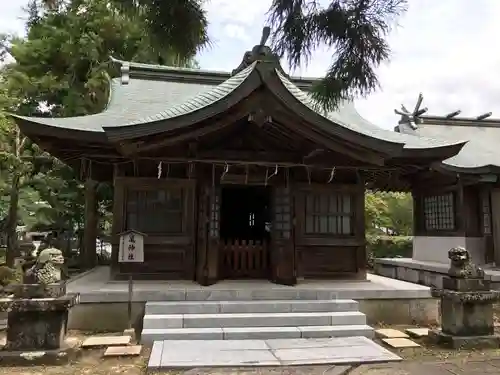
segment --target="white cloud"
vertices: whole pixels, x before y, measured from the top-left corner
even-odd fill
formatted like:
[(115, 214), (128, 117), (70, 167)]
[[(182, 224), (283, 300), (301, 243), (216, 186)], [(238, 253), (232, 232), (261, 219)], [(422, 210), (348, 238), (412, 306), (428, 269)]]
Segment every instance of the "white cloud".
[[(392, 129), (398, 119), (392, 110), (403, 103), (412, 108), (420, 91), (424, 93), (424, 105), (429, 107), (429, 113), (442, 114), (460, 108), (463, 114), (472, 116), (491, 111), (500, 118), (500, 51), (495, 40), (500, 34), (500, 23), (497, 18), (500, 13), (500, 0), (411, 0), (409, 10), (399, 21), (400, 26), (390, 34), (389, 41), (393, 52), (390, 62), (380, 67), (378, 71), (382, 88), (367, 99), (359, 99), (357, 103), (358, 109), (366, 118), (383, 127)], [(244, 53), (258, 43), (271, 0), (211, 0), (206, 4), (210, 23), (209, 33), (214, 42), (212, 47), (199, 55), (202, 68), (221, 70), (231, 70), (240, 63)], [(16, 30), (22, 33), (23, 23), (18, 18), (22, 13), (18, 10), (27, 0), (11, 0), (0, 5), (0, 31)], [(314, 60), (294, 73), (304, 76), (321, 76), (329, 65), (331, 54), (327, 49), (315, 52)]]

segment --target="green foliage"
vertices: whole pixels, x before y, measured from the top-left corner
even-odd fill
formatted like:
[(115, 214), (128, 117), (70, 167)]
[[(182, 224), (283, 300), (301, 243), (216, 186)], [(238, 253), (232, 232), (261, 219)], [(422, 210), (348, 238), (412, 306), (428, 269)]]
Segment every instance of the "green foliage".
[[(11, 112), (31, 116), (77, 116), (101, 112), (107, 104), (109, 93), (109, 77), (117, 74), (116, 68), (111, 62), (110, 57), (148, 63), (162, 63), (177, 66), (180, 62), (193, 67), (192, 54), (186, 57), (185, 50), (175, 52), (174, 47), (184, 44), (184, 40), (177, 40), (177, 44), (161, 49), (161, 44), (151, 42), (149, 12), (138, 14), (122, 11), (107, 0), (30, 0), (27, 7), (26, 38), (7, 36), (0, 38), (0, 60), (10, 53), (16, 62), (0, 67), (0, 222), (7, 238), (7, 265), (11, 266), (17, 244), (16, 225), (21, 224), (29, 225), (30, 229), (53, 230), (66, 233), (66, 237), (75, 237), (83, 226), (84, 203), (82, 185), (69, 167), (45, 153), (21, 134), (13, 122), (6, 117), (5, 112)], [(103, 184), (98, 191), (103, 232), (109, 229), (112, 189)], [(185, 22), (181, 27), (189, 28)], [(183, 38), (174, 32), (176, 38)]]
[(408, 236), (412, 234), (413, 222), (413, 201), (411, 195), (406, 193), (374, 192), (367, 192), (365, 195), (365, 211), (366, 231), (368, 235), (391, 235)]
[(206, 17), (206, 12), (203, 7), (203, 0), (171, 0), (167, 1), (155, 0), (112, 0), (111, 3), (130, 17), (140, 20), (146, 26), (146, 30), (149, 37), (148, 42), (154, 50), (159, 51), (171, 50), (176, 51), (179, 59), (179, 63), (185, 62), (193, 58), (200, 49), (209, 45), (210, 43), (207, 32), (208, 26), (208, 21)]
[(373, 260), (376, 258), (411, 258), (412, 254), (413, 239), (409, 236), (367, 236), (367, 243), (368, 265), (371, 269), (373, 265)]
[(375, 70), (379, 64), (389, 58), (390, 50), (385, 38), (399, 15), (406, 10), (407, 0), (380, 0), (376, 1), (354, 0), (330, 0), (328, 7), (322, 7), (317, 0), (273, 0), (270, 12), (269, 21), (274, 29), (273, 42), (276, 51), (282, 56), (286, 56), (291, 66), (296, 67), (310, 60), (314, 51), (321, 45), (326, 45), (332, 52), (333, 61), (323, 80), (317, 85), (314, 96), (324, 108), (331, 109), (337, 106), (342, 99), (350, 99), (357, 95), (365, 96), (379, 86)]
[(16, 272), (14, 269), (4, 266), (0, 266), (0, 288), (8, 285), (12, 283), (16, 280)]

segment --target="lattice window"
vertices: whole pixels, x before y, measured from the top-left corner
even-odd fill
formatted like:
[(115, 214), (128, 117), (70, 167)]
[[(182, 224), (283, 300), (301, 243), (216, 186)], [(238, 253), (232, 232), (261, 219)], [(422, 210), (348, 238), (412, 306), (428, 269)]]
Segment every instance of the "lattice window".
[(128, 190), (126, 196), (126, 229), (134, 229), (147, 234), (165, 234), (182, 233), (183, 229), (183, 210), (184, 204), (183, 189), (175, 189), (149, 190)]
[(455, 196), (453, 192), (443, 194), (423, 197), (423, 205), (425, 229), (430, 231), (449, 230), (455, 230), (455, 203), (454, 205)]
[(275, 194), (275, 205), (274, 226), (277, 234), (279, 238), (287, 239), (290, 238), (291, 234), (292, 219), (291, 216), (291, 201), (290, 195), (288, 189), (284, 188), (277, 188)]
[(353, 211), (352, 196), (348, 194), (326, 193), (311, 193), (306, 195), (305, 214), (305, 232), (308, 234), (322, 234), (345, 235), (353, 235)]
[(490, 197), (489, 193), (485, 192), (482, 196), (482, 203), (483, 225), (483, 233), (486, 234), (490, 234), (492, 233), (491, 212), (491, 208)]

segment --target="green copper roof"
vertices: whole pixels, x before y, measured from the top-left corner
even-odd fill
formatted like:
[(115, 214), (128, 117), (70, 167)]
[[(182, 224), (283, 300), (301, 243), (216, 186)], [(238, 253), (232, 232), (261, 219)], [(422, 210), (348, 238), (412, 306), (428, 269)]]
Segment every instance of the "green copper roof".
[[(480, 121), (476, 121), (474, 125), (469, 124), (451, 125), (434, 124), (424, 119), (424, 123), (418, 125), (416, 130), (411, 129), (409, 125), (405, 124), (399, 125), (400, 131), (409, 134), (416, 135), (422, 137), (430, 137), (443, 140), (450, 142), (467, 142), (458, 154), (444, 161), (443, 166), (459, 171), (480, 173), (487, 172), (490, 167), (500, 168), (500, 149), (499, 145), (500, 135), (500, 126), (484, 126)], [(451, 124), (454, 120), (447, 120)]]
[[(237, 87), (241, 85), (253, 70), (256, 64), (255, 63), (248, 67), (219, 85), (207, 90), (200, 90), (199, 93), (192, 97), (188, 97), (183, 101), (175, 104), (171, 103), (163, 108), (162, 111), (156, 113), (150, 116), (139, 118), (117, 126), (125, 126), (165, 120), (185, 115), (194, 112), (210, 105), (218, 101), (232, 93)], [(106, 124), (106, 128), (111, 126)]]
[(290, 80), (277, 70), (277, 74), (284, 85), (295, 98), (307, 107), (331, 121), (333, 126), (340, 126), (361, 134), (371, 138), (375, 138), (383, 141), (401, 144), (407, 149), (423, 149), (443, 147), (463, 143), (461, 142), (429, 137), (422, 137), (410, 134), (406, 134), (398, 133), (381, 128), (363, 118), (355, 108), (352, 102), (343, 102), (336, 111), (326, 112), (320, 109), (310, 93), (298, 89)]
[[(376, 139), (386, 143), (378, 147), (403, 147), (407, 149), (423, 149), (444, 147), (460, 144), (460, 141), (430, 137), (423, 138), (415, 134), (402, 134), (382, 129), (362, 118), (351, 103), (344, 103), (335, 111), (328, 113), (321, 113), (309, 93), (296, 86), (310, 87), (313, 81), (305, 79), (289, 78), (274, 63), (255, 61), (248, 64), (244, 61), (235, 75), (231, 76), (218, 72), (206, 72), (199, 70), (165, 67), (144, 64), (119, 62), (126, 71), (127, 79), (119, 78), (112, 80), (108, 106), (102, 113), (85, 116), (66, 118), (40, 118), (13, 116), (27, 124), (44, 125), (61, 130), (81, 131), (110, 140), (117, 140), (167, 131), (182, 125), (172, 119), (191, 124), (198, 119), (212, 115), (212, 105), (220, 111), (228, 108), (229, 98), (237, 98), (236, 91), (240, 96), (248, 95), (247, 91), (265, 83), (261, 72), (276, 74), (279, 84), (289, 92), (290, 96), (309, 109), (318, 113), (329, 121), (320, 125), (324, 130), (333, 133), (342, 132)], [(32, 132), (39, 133), (50, 130), (34, 126)]]
[(131, 79), (129, 83), (123, 85), (118, 77), (112, 80), (108, 106), (103, 112), (92, 115), (63, 118), (53, 118), (14, 116), (20, 119), (45, 125), (67, 129), (94, 132), (104, 132), (103, 128), (122, 127), (131, 125), (164, 120), (190, 113), (209, 105), (228, 95), (246, 79), (253, 69), (254, 64), (238, 74), (230, 78), (219, 85), (207, 84)]

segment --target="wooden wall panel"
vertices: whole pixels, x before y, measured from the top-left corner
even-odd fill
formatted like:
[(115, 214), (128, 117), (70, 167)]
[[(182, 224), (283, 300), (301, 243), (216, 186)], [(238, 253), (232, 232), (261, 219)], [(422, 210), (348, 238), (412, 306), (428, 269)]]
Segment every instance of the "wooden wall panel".
[[(115, 193), (114, 217), (113, 236), (113, 275), (114, 279), (124, 279), (131, 273), (135, 279), (172, 279), (193, 280), (195, 276), (195, 220), (196, 216), (195, 181), (191, 180), (174, 179), (130, 178), (121, 177), (115, 179), (116, 186), (120, 187)], [(181, 187), (185, 192), (183, 228), (183, 233), (172, 235), (147, 235), (144, 240), (144, 263), (117, 264), (117, 259), (119, 238), (117, 234), (125, 229), (126, 207), (124, 203), (126, 199), (127, 189), (156, 189), (167, 188), (172, 186)]]
[(360, 247), (350, 246), (302, 246), (297, 248), (298, 261), (298, 271), (299, 277), (310, 278), (335, 278), (356, 277), (359, 269), (358, 264), (358, 255)]

